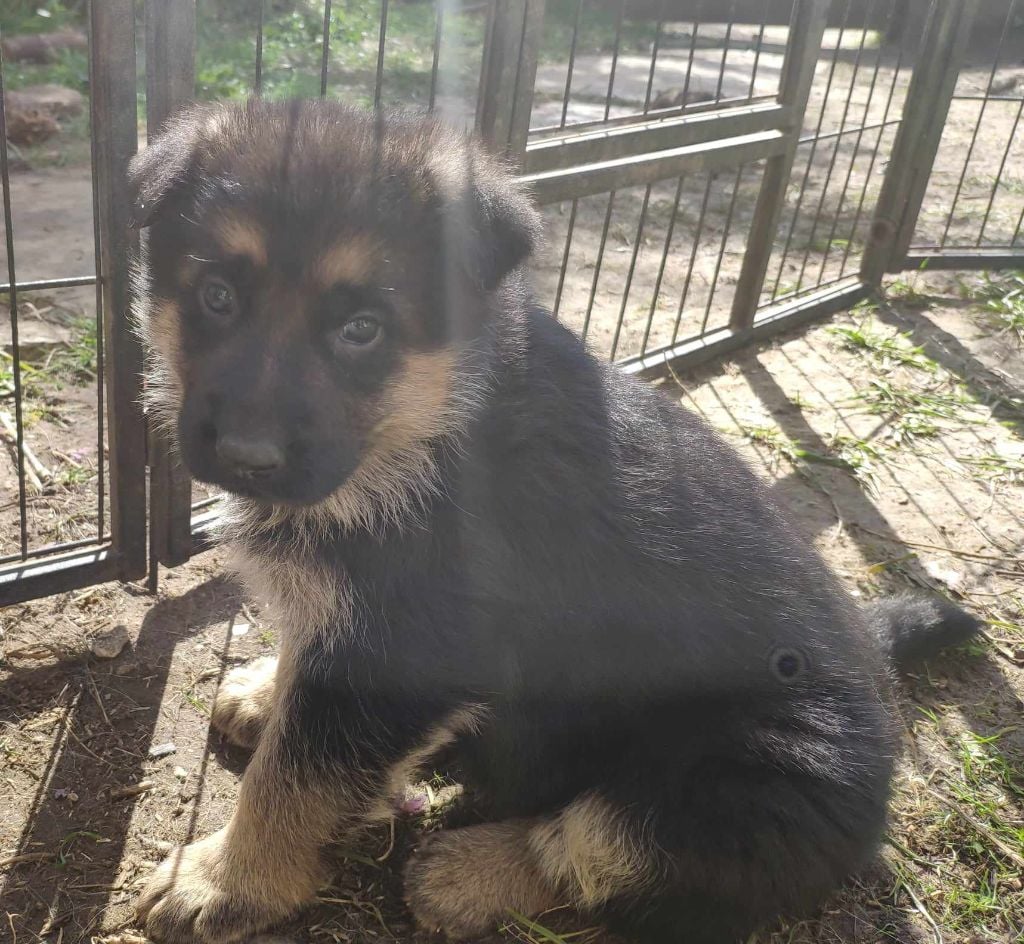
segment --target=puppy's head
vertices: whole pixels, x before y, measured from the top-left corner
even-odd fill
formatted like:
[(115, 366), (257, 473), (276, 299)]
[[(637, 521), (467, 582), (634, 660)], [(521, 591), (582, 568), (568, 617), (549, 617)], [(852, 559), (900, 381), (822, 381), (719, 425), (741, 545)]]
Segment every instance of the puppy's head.
[(253, 103), (243, 107), (194, 108), (181, 115), (135, 159), (131, 169), (137, 224), (150, 230), (141, 276), (138, 322), (153, 355), (152, 404), (171, 427), (193, 476), (272, 505), (310, 506), (336, 493), (371, 456), (380, 467), (451, 429), (461, 354), (485, 334), (496, 291), (506, 276), (529, 256), (537, 229), (537, 216), (510, 177), (466, 138), (436, 124), (403, 117), (384, 117), (329, 103)]

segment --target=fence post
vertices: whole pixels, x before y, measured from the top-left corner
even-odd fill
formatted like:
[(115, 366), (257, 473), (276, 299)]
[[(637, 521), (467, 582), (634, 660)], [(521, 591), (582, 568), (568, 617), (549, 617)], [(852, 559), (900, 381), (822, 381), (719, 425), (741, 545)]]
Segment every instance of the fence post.
[(94, 167), (99, 222), (100, 266), (104, 313), (104, 334), (107, 400), (111, 530), (113, 547), (118, 559), (118, 576), (125, 580), (138, 579), (146, 574), (146, 460), (145, 421), (140, 404), (143, 352), (131, 326), (129, 260), (137, 253), (138, 236), (130, 227), (131, 209), (127, 177), (127, 165), (137, 149), (137, 111), (134, 0), (95, 0), (89, 4), (90, 60), (90, 127), (94, 142)]
[(885, 272), (899, 271), (909, 249), (944, 129), (974, 17), (978, 8), (978, 0), (933, 0), (903, 108), (902, 119), (873, 216), (868, 243), (862, 260), (861, 279), (866, 285), (878, 287)]
[[(147, 113), (147, 133), (152, 136), (178, 107), (194, 99), (195, 75), (195, 0), (146, 0), (145, 15)], [(192, 551), (191, 520), (191, 482), (163, 432), (149, 429), (150, 500), (150, 532), (149, 569), (150, 587), (155, 590), (159, 563), (172, 567), (187, 561)]]
[(730, 318), (730, 329), (737, 332), (751, 329), (754, 321), (775, 238), (785, 201), (793, 165), (803, 128), (803, 121), (820, 53), (830, 5), (829, 0), (797, 0), (794, 6), (788, 37), (786, 56), (780, 84), (779, 101), (790, 109), (787, 144), (783, 153), (767, 161), (751, 225), (742, 267), (737, 283)]
[(495, 151), (522, 166), (529, 129), (539, 49), (544, 20), (545, 0), (495, 0), (491, 7), (481, 72), (475, 130)]

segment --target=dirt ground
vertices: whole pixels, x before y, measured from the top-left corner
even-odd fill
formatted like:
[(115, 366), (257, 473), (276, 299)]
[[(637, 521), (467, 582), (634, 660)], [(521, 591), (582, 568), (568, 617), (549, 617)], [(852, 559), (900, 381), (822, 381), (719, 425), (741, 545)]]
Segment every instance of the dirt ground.
[[(959, 300), (952, 280), (934, 277), (898, 287), (889, 303), (867, 307), (695, 374), (662, 382), (666, 394), (706, 415), (773, 484), (772, 493), (855, 593), (866, 596), (915, 584), (948, 593), (988, 620), (988, 639), (936, 661), (907, 681), (901, 701), (906, 750), (892, 807), (891, 835), (876, 865), (834, 897), (816, 918), (762, 933), (759, 942), (1011, 942), (1024, 932), (1024, 699), (1024, 351), (976, 303)], [(220, 678), (229, 667), (273, 650), (279, 628), (265, 624), (223, 572), (216, 550), (164, 575), (156, 599), (133, 586), (105, 585), (0, 612), (0, 902), (0, 941), (138, 942), (130, 908), (141, 884), (170, 845), (211, 832), (228, 817), (246, 756), (208, 731), (208, 715)], [(282, 932), (286, 941), (414, 940), (399, 894), (400, 864), (421, 823), (399, 821), (394, 843), (385, 829), (337, 851), (337, 873), (318, 906)], [(496, 931), (494, 940), (574, 941), (579, 919), (556, 913), (534, 928), (515, 921)], [(132, 642), (113, 660), (92, 655), (89, 641), (124, 625)], [(872, 398), (882, 384), (893, 396)]]

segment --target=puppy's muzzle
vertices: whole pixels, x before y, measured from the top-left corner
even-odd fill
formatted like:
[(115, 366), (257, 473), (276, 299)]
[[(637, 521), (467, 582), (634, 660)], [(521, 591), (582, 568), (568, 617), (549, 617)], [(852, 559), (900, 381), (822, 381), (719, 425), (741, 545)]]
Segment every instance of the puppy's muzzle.
[(255, 479), (268, 477), (285, 466), (286, 457), (283, 449), (270, 439), (259, 437), (249, 437), (233, 434), (228, 434), (217, 438), (216, 449), (217, 458), (226, 471), (241, 478)]

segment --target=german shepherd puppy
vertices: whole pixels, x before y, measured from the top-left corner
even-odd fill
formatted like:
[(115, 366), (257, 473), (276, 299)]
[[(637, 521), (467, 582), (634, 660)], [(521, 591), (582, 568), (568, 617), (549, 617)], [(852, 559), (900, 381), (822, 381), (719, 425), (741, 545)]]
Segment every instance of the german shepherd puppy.
[(288, 916), (312, 899), (323, 877), (322, 849), (342, 832), (388, 814), (391, 797), (444, 750), (488, 812), (489, 822), (433, 833), (410, 860), (405, 877), (408, 906), (421, 926), (459, 939), (480, 935), (508, 916), (570, 904), (642, 941), (735, 942), (780, 913), (807, 912), (871, 858), (883, 831), (897, 739), (888, 700), (892, 667), (972, 635), (977, 623), (948, 603), (908, 598), (860, 609), (770, 501), (761, 482), (699, 418), (598, 361), (531, 298), (524, 268), (538, 235), (539, 218), (518, 183), (471, 141), (437, 123), (323, 103), (244, 105), (185, 111), (134, 161), (137, 225), (150, 228), (139, 280), (138, 323), (154, 359), (148, 381), (151, 411), (170, 429), (192, 474), (231, 493), (225, 534), (251, 590), (269, 604), (282, 634), (281, 653), (230, 676), (218, 697), (212, 723), (228, 737), (255, 750), (229, 825), (167, 858), (138, 904), (149, 934), (160, 941), (235, 942)]

